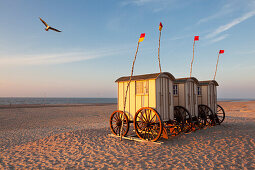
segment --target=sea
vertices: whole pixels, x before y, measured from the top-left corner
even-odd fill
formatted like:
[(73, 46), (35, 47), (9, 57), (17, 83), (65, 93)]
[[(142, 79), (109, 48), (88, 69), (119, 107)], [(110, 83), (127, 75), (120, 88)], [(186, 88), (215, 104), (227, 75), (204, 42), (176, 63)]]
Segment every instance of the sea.
[(251, 101), (255, 101), (255, 98), (218, 98), (217, 101), (233, 102), (242, 102)]
[(0, 105), (19, 105), (26, 104), (24, 105), (31, 104), (92, 104), (96, 103), (105, 104), (116, 104), (117, 102), (117, 98), (38, 98), (20, 97), (3, 97), (5, 98), (0, 98)]
[[(97, 103), (104, 104), (117, 104), (117, 98), (38, 98), (20, 97), (4, 97), (0, 98), (0, 105), (9, 105), (36, 104), (93, 104)], [(218, 101), (229, 101), (233, 102), (244, 101), (251, 101), (255, 100), (255, 99), (247, 98), (218, 98)]]

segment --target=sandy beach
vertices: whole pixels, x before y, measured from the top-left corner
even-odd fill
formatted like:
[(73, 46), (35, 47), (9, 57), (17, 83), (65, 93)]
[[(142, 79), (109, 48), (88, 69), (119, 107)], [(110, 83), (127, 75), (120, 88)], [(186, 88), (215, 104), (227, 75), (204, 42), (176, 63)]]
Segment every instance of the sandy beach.
[(141, 169), (168, 169), (172, 168), (183, 169), (187, 168), (198, 169), (220, 168), (221, 169), (255, 169), (255, 101), (247, 102), (218, 102), (226, 110), (226, 119), (222, 125), (208, 128), (190, 133), (172, 137), (167, 140), (161, 139), (162, 145), (149, 142), (140, 142), (125, 140), (121, 141), (117, 138), (108, 136), (111, 132), (109, 126), (109, 118), (111, 114), (118, 106), (114, 104), (59, 107), (8, 108), (0, 109), (0, 169), (10, 169), (15, 168), (20, 169), (43, 168), (41, 169), (50, 168), (56, 169), (69, 168), (104, 169), (111, 168), (115, 169), (119, 168), (124, 169), (136, 168)]

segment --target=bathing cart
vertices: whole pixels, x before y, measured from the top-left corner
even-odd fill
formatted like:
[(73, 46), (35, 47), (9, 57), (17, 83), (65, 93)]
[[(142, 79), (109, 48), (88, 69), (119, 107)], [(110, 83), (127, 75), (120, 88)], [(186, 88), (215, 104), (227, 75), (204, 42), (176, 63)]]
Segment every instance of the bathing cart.
[(206, 81), (199, 81), (198, 92), (198, 110), (201, 114), (205, 113), (207, 114), (209, 118), (207, 119), (210, 125), (220, 124), (224, 121), (225, 117), (225, 112), (222, 106), (218, 105), (217, 102), (217, 86), (219, 86), (217, 82), (214, 80), (210, 80)]
[(187, 121), (185, 125), (184, 132), (186, 132), (190, 130), (204, 127), (206, 123), (206, 117), (198, 113), (197, 88), (199, 82), (196, 78), (192, 77), (187, 77), (189, 78), (179, 78), (174, 81), (173, 89), (174, 101), (174, 106), (175, 112), (183, 112), (181, 113), (185, 115)]
[(173, 82), (175, 81), (175, 77), (171, 74), (167, 72), (150, 74), (132, 76), (131, 82), (127, 94), (125, 112), (124, 107), (125, 94), (130, 77), (122, 77), (116, 80), (118, 84), (118, 110), (113, 112), (110, 118), (110, 126), (112, 133), (119, 136), (123, 119), (122, 135), (124, 136), (128, 135), (130, 125), (133, 124), (136, 135), (143, 140), (156, 141), (161, 137), (168, 138), (168, 135), (175, 135), (179, 134), (184, 127), (186, 121), (184, 116), (179, 112), (174, 112), (173, 91)]

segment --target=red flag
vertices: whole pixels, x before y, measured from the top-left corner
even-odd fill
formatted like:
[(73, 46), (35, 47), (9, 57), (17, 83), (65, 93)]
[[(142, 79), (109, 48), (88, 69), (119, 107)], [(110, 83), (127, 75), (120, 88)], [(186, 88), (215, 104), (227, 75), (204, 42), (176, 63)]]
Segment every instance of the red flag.
[(195, 36), (194, 39), (194, 41), (198, 41), (199, 40), (199, 36)]
[(144, 40), (145, 34), (146, 33), (143, 33), (140, 35), (139, 42), (142, 42)]
[(220, 50), (219, 53), (219, 54), (223, 54), (224, 52), (224, 50)]
[(160, 32), (161, 31), (163, 27), (162, 23), (160, 21), (159, 28)]

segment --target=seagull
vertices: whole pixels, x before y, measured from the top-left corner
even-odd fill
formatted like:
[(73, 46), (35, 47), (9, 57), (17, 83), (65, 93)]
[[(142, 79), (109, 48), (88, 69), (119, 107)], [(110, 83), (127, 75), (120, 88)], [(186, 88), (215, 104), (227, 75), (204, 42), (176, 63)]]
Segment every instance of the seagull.
[(39, 17), (39, 18), (44, 25), (46, 26), (45, 30), (48, 31), (49, 29), (53, 30), (57, 32), (62, 32), (58, 30), (49, 26), (46, 22)]

